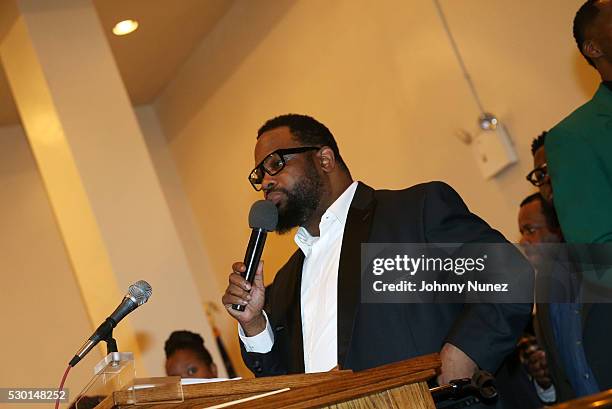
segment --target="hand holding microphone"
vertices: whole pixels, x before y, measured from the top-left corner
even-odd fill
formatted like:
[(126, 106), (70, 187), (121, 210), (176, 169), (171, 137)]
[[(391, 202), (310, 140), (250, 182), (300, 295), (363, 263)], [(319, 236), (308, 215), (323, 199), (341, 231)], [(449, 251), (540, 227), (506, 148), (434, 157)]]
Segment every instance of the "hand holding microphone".
[[(223, 303), (231, 316), (235, 318), (240, 324), (248, 337), (258, 334), (265, 329), (266, 323), (262, 313), (265, 301), (265, 288), (263, 282), (263, 262), (259, 262), (257, 271), (254, 277), (253, 283), (250, 283), (242, 276), (246, 270), (246, 265), (240, 261), (232, 265), (233, 272), (230, 274), (228, 286), (225, 293), (222, 298)], [(245, 307), (243, 311), (239, 311), (233, 308), (235, 305), (241, 305)]]
[(263, 281), (263, 265), (260, 261), (266, 238), (267, 232), (275, 230), (278, 220), (278, 212), (276, 206), (271, 201), (259, 200), (252, 205), (249, 215), (249, 225), (253, 229), (251, 235), (245, 256), (244, 261), (235, 263), (231, 266), (233, 271), (229, 278), (229, 284), (222, 298), (223, 303), (232, 317), (238, 320), (248, 336), (257, 334), (265, 328), (265, 320), (261, 312), (265, 301), (265, 289)]

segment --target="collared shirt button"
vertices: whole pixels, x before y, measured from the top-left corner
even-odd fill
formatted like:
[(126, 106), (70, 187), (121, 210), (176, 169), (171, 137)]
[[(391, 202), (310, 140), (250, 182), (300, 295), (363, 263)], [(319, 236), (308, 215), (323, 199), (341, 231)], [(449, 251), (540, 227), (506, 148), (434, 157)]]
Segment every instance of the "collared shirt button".
[(591, 378), (590, 377), (590, 376), (587, 372), (585, 375), (584, 373), (584, 378), (587, 379)]
[(579, 341), (576, 341), (576, 345), (581, 345), (582, 344), (581, 340), (577, 340)]

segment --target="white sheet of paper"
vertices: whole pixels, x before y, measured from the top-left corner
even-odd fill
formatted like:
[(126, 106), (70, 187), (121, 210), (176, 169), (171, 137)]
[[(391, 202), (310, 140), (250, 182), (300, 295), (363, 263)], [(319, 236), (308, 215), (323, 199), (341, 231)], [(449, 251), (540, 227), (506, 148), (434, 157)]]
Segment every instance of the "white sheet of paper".
[(238, 377), (236, 378), (182, 378), (181, 380), (181, 384), (184, 385), (202, 384), (207, 383), (222, 382), (226, 381), (239, 380), (243, 378), (239, 377)]

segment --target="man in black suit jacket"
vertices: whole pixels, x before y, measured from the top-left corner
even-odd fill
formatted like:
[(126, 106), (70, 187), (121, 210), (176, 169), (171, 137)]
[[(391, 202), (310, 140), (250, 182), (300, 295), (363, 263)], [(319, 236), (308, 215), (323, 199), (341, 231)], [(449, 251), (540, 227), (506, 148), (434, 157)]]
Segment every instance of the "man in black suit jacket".
[[(337, 357), (325, 370), (332, 369), (334, 362), (342, 369), (360, 370), (433, 352), (441, 352), (442, 372), (438, 382), (470, 376), (479, 367), (493, 373), (514, 346), (529, 317), (531, 305), (525, 304), (360, 304), (361, 243), (507, 243), (503, 236), (469, 211), (457, 193), (446, 184), (439, 182), (421, 184), (401, 191), (375, 190), (362, 183), (354, 183), (329, 130), (313, 118), (292, 114), (271, 119), (259, 131), (255, 154), (256, 167), (250, 177), (251, 183), (279, 208), (279, 232), (300, 226), (318, 240), (323, 214), (348, 191), (354, 192), (341, 236), (341, 249), (337, 266), (337, 314), (330, 313), (329, 324), (337, 326)], [(302, 275), (306, 257), (302, 250), (297, 250), (278, 273), (270, 286), (264, 290), (261, 263), (252, 286), (243, 279), (244, 263), (234, 263), (228, 287), (222, 299), (229, 312), (240, 324), (243, 341), (269, 332), (270, 346), (262, 352), (248, 352), (243, 343), (243, 357), (248, 367), (258, 376), (305, 372), (302, 293), (303, 288)], [(231, 308), (232, 303), (246, 305), (244, 313)], [(516, 258), (530, 272), (528, 264), (517, 251)], [(381, 161), (384, 157), (374, 149), (374, 161)]]

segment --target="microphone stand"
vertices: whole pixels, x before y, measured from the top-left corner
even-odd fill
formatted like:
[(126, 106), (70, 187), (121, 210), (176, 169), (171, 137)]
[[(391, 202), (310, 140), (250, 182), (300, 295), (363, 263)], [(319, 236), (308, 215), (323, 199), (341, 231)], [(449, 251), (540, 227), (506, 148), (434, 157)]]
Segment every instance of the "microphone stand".
[(118, 352), (117, 343), (115, 339), (113, 338), (112, 333), (106, 338), (102, 340), (105, 341), (107, 345), (107, 354), (113, 353), (114, 352)]
[[(117, 342), (116, 341), (113, 337), (112, 330), (111, 330), (107, 337), (102, 340), (106, 342), (107, 350), (107, 355), (117, 352), (118, 352)], [(114, 367), (118, 366), (120, 364), (115, 360), (114, 356), (111, 361), (111, 365)]]

